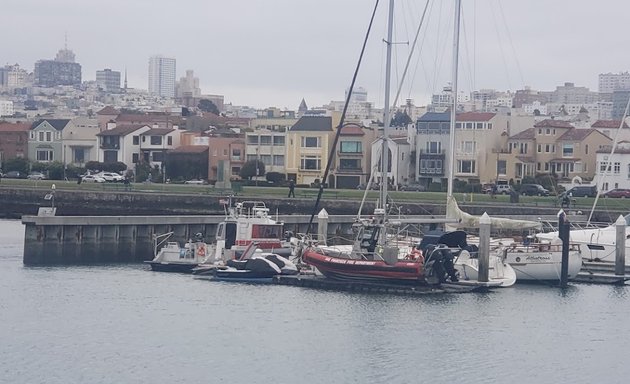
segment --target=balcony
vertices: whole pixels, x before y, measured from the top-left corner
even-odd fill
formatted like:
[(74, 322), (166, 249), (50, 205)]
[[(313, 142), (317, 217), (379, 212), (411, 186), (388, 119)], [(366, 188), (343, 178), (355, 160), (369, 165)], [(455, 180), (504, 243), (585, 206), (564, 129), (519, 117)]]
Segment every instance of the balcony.
[(119, 143), (102, 143), (100, 146), (101, 149), (110, 150), (116, 150), (120, 149), (120, 147)]
[(420, 176), (444, 176), (445, 174), (444, 169), (442, 168), (420, 168), (419, 173)]
[(337, 173), (350, 174), (362, 174), (364, 173), (362, 168), (359, 167), (355, 168), (350, 168), (346, 167), (340, 168), (342, 167), (337, 167), (336, 170)]
[(363, 152), (357, 151), (359, 152), (352, 152), (337, 150), (337, 156), (342, 156), (357, 157), (361, 157), (363, 156)]

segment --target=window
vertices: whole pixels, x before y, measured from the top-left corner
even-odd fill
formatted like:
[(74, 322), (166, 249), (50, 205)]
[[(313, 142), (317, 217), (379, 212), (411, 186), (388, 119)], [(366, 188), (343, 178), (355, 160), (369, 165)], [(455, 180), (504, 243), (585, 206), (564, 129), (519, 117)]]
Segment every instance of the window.
[(37, 161), (46, 162), (53, 161), (53, 151), (51, 150), (42, 150), (38, 149), (36, 154), (37, 160)]
[(164, 153), (160, 151), (155, 151), (157, 152), (152, 152), (152, 157), (153, 161), (157, 162), (161, 162), (164, 161)]
[(500, 175), (507, 175), (507, 161), (505, 160), (499, 160), (497, 163), (497, 174)]
[(474, 174), (476, 172), (475, 169), (475, 160), (458, 160), (457, 163), (457, 169), (458, 173)]
[(600, 163), (600, 173), (604, 173), (607, 172), (608, 164), (608, 162), (604, 161)]
[(284, 146), (285, 144), (285, 137), (283, 136), (274, 136), (273, 139), (273, 145), (276, 146)]
[(43, 142), (45, 138), (44, 132), (38, 132), (38, 141)]
[(538, 144), (537, 147), (537, 152), (540, 153), (542, 152), (542, 144)]
[(257, 155), (248, 154), (247, 157), (247, 161), (256, 161), (257, 159)]
[(620, 162), (615, 162), (613, 165), (613, 173), (618, 174), (620, 174), (620, 170), (621, 166), (620, 167)]
[(173, 144), (173, 140), (172, 136), (168, 136), (167, 139), (167, 145), (172, 146)]
[(228, 156), (228, 150), (229, 149), (225, 148), (223, 150), (223, 156)]
[[(487, 123), (487, 129), (491, 130), (492, 128), (492, 123)], [(508, 123), (508, 129), (509, 127), (509, 121)]]
[(235, 166), (231, 168), (231, 172), (232, 176), (239, 176), (241, 168), (242, 167), (240, 167)]
[(589, 151), (589, 147), (587, 143), (585, 146), (585, 154), (587, 154), (588, 156)]
[(537, 171), (541, 171), (542, 169), (541, 163), (539, 163), (541, 162), (537, 163)]
[(151, 135), (150, 140), (151, 145), (162, 145), (162, 136), (152, 136)]
[(231, 156), (232, 160), (241, 160), (241, 149), (239, 148), (234, 148), (233, 147)]
[(545, 171), (549, 171), (550, 167), (549, 168), (549, 163), (545, 163), (544, 171), (545, 169)]
[(133, 153), (132, 156), (132, 163), (136, 164), (137, 162), (138, 164), (139, 159), (139, 155), (137, 153)]
[(571, 144), (563, 144), (563, 157), (573, 157), (573, 145)]
[(441, 153), (441, 142), (430, 141), (432, 142), (426, 142), (426, 152), (432, 154), (437, 154)]
[(273, 155), (273, 165), (276, 166), (283, 166), (285, 165), (284, 160), (284, 155)]
[(550, 144), (546, 144), (545, 147), (545, 153), (549, 153), (551, 150), (551, 146)]
[(302, 137), (301, 146), (304, 148), (320, 148), (321, 146), (319, 137)]
[(545, 132), (545, 135), (550, 135), (551, 133), (551, 131), (548, 127)]
[(259, 142), (258, 136), (252, 135), (248, 136), (247, 137), (247, 144), (258, 144)]
[(52, 132), (45, 132), (46, 134), (46, 140), (47, 142), (51, 142), (52, 140)]
[(462, 141), (460, 144), (461, 151), (466, 154), (475, 154), (476, 152), (476, 142), (472, 141)]
[(137, 136), (133, 136), (132, 138), (133, 142), (132, 140), (133, 145), (139, 145), (139, 136), (135, 135)]
[(341, 152), (344, 153), (362, 153), (362, 143), (358, 141), (342, 141), (340, 147)]
[(339, 169), (344, 170), (360, 170), (361, 168), (361, 164), (360, 159), (340, 159)]
[(318, 156), (303, 156), (301, 157), (300, 168), (302, 170), (321, 170), (321, 158)]
[(272, 159), (271, 155), (260, 155), (259, 161), (260, 160), (265, 166), (269, 166), (273, 165), (271, 163)]
[(267, 135), (263, 136), (260, 136), (260, 144), (263, 145), (271, 145), (271, 136)]
[(476, 129), (480, 130), (483, 129), (483, 123), (478, 122), (477, 124), (476, 122)]
[(104, 158), (104, 162), (107, 163), (114, 163), (118, 161), (118, 151), (112, 151), (108, 150), (103, 152)]
[(84, 163), (85, 161), (85, 149), (83, 148), (74, 148), (73, 151), (73, 162), (76, 163)]
[(35, 133), (36, 132), (32, 131), (30, 133), (30, 140), (35, 140)]

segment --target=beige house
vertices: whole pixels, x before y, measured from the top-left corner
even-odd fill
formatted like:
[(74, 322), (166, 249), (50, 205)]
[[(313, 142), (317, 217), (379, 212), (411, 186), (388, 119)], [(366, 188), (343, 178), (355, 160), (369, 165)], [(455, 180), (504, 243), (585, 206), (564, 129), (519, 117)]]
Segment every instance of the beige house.
[(496, 151), (501, 147), (502, 139), (502, 134), (508, 130), (508, 117), (494, 113), (480, 112), (457, 113), (455, 141), (455, 158), (454, 177), (472, 182), (484, 182), (496, 179), (498, 170), (497, 166), (498, 162)]
[(594, 177), (596, 169), (596, 151), (612, 143), (612, 139), (595, 129), (576, 129), (568, 122), (550, 119), (539, 122), (531, 128), (512, 136), (507, 139), (507, 147), (503, 147), (497, 157), (501, 163), (501, 168), (505, 170), (505, 177), (519, 183), (523, 177), (543, 173), (557, 174), (560, 179), (569, 180), (576, 176), (589, 181)]
[(286, 170), (288, 180), (293, 179), (296, 184), (312, 184), (316, 179), (321, 181), (329, 158), (329, 149), (334, 137), (332, 118), (328, 116), (318, 116), (304, 115), (295, 123), (287, 133), (287, 143)]
[(352, 189), (356, 188), (359, 184), (367, 182), (371, 173), (370, 167), (372, 154), (371, 147), (374, 140), (375, 130), (354, 123), (350, 123), (341, 128), (339, 139), (335, 153), (335, 164), (333, 170), (336, 188), (348, 188)]

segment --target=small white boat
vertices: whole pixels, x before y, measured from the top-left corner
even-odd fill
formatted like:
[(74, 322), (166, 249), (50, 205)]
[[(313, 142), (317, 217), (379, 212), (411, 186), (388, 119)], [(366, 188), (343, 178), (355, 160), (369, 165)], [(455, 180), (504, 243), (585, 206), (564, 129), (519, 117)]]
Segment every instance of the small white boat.
[[(150, 265), (152, 270), (156, 271), (171, 272), (191, 272), (193, 268), (206, 260), (209, 254), (209, 248), (205, 242), (201, 233), (196, 234), (194, 241), (191, 238), (182, 249), (178, 242), (166, 241), (172, 236), (173, 232), (169, 232), (158, 236), (154, 236), (154, 259), (144, 262)], [(159, 247), (166, 242), (163, 247)]]

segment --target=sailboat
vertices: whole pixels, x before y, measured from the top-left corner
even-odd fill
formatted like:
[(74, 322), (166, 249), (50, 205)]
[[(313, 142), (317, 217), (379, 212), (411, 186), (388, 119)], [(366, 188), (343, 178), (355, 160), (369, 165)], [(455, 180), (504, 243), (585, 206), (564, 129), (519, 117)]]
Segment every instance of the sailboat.
[[(327, 277), (336, 279), (354, 281), (366, 281), (386, 283), (425, 284), (426, 262), (425, 257), (411, 246), (400, 246), (392, 241), (389, 230), (392, 226), (388, 213), (388, 185), (387, 181), (388, 157), (388, 133), (391, 120), (389, 103), (392, 53), (393, 23), (394, 0), (390, 0), (387, 34), (386, 72), (384, 102), (384, 120), (382, 143), (380, 158), (380, 191), (377, 206), (372, 217), (357, 220), (355, 225), (358, 234), (352, 247), (347, 251), (340, 251), (333, 248), (321, 246), (316, 242), (304, 242), (298, 252), (303, 262), (314, 267)], [(441, 267), (439, 281), (445, 281), (447, 274), (452, 280), (456, 280), (455, 270), (449, 267), (448, 257), (443, 257), (435, 256), (431, 261), (431, 274)]]

